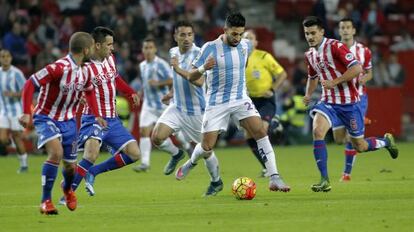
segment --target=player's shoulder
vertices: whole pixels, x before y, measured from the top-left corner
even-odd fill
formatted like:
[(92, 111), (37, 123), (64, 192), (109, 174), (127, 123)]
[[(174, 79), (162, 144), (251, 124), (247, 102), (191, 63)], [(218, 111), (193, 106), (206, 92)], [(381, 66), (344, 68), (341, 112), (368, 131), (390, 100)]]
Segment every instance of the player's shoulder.
[(358, 48), (370, 51), (369, 47), (364, 44), (360, 42), (356, 42), (356, 45)]
[(13, 65), (11, 65), (11, 69), (12, 71), (20, 74), (21, 75), (23, 75), (23, 72), (17, 67)]
[(166, 63), (168, 66), (168, 63), (164, 58), (157, 56), (155, 58), (155, 62), (165, 65)]
[(169, 52), (170, 56), (173, 54), (177, 54), (177, 53), (179, 50), (178, 46), (176, 46), (171, 48), (170, 47)]

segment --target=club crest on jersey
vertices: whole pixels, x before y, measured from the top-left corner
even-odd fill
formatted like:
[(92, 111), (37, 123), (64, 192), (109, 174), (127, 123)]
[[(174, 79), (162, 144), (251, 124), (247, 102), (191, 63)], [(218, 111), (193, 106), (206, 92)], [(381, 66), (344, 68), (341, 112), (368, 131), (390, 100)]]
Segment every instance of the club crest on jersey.
[(329, 65), (330, 64), (326, 61), (321, 61), (317, 63), (317, 67), (318, 65), (319, 70), (323, 70), (327, 68)]
[(345, 55), (345, 59), (348, 61), (350, 61), (354, 59), (354, 55), (352, 53), (348, 53)]
[(356, 119), (351, 119), (350, 122), (350, 126), (352, 130), (357, 130), (358, 128), (357, 122)]

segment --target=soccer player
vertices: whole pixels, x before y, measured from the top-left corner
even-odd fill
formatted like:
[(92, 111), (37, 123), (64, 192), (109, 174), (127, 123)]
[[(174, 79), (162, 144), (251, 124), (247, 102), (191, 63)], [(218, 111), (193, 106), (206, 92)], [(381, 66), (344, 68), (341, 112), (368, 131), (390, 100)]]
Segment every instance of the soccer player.
[[(76, 190), (83, 177), (85, 178), (86, 189), (90, 196), (95, 195), (94, 184), (95, 178), (98, 174), (123, 167), (138, 160), (140, 156), (140, 151), (137, 142), (122, 124), (116, 112), (116, 94), (117, 90), (133, 100), (134, 105), (139, 105), (139, 99), (137, 94), (123, 80), (116, 68), (114, 55), (112, 54), (114, 49), (113, 45), (114, 37), (113, 31), (105, 27), (95, 27), (91, 34), (95, 41), (95, 48), (90, 61), (84, 66), (91, 74), (91, 79), (95, 92), (99, 110), (101, 115), (108, 124), (106, 128), (102, 128), (97, 122), (88, 105), (85, 105), (81, 121), (81, 126), (79, 134), (78, 149), (84, 151), (83, 159), (78, 163), (76, 176), (72, 185), (72, 189)], [(113, 156), (99, 164), (93, 165), (98, 157), (102, 142), (112, 149)]]
[(335, 140), (338, 141), (343, 140), (345, 133), (349, 134), (352, 145), (357, 152), (367, 152), (386, 147), (393, 159), (398, 158), (398, 150), (395, 144), (393, 136), (387, 132), (383, 138), (372, 137), (364, 140), (364, 125), (363, 114), (359, 105), (359, 95), (353, 79), (358, 77), (363, 71), (359, 62), (348, 48), (342, 43), (336, 40), (325, 38), (321, 20), (314, 16), (309, 16), (303, 22), (305, 36), (310, 48), (304, 55), (308, 64), (308, 78), (306, 88), (306, 92), (303, 100), (306, 105), (309, 105), (312, 94), (320, 81), (322, 86), (322, 92), (321, 101), (312, 108), (310, 114), (313, 118), (313, 136), (314, 156), (321, 175), (321, 179), (319, 183), (312, 185), (311, 189), (316, 192), (326, 192), (331, 190), (327, 169), (327, 151), (324, 139), (329, 129), (332, 128)]
[[(230, 13), (226, 19), (224, 29), (224, 34), (219, 36), (216, 40), (208, 42), (203, 45), (199, 54), (193, 62), (193, 68), (189, 74), (190, 81), (194, 81), (206, 74), (206, 83), (207, 87), (206, 100), (206, 112), (203, 117), (202, 132), (203, 133), (202, 142), (197, 144), (191, 157), (186, 163), (177, 170), (176, 175), (177, 180), (183, 180), (201, 157), (208, 159), (213, 153), (213, 149), (216, 143), (218, 136), (221, 131), (226, 130), (230, 120), (233, 120), (249, 132), (256, 141), (259, 153), (264, 161), (270, 176), (269, 190), (274, 191), (289, 191), (290, 187), (285, 184), (279, 175), (276, 165), (274, 152), (259, 114), (247, 93), (245, 81), (245, 67), (248, 57), (252, 50), (252, 43), (246, 39), (241, 39), (245, 30), (245, 17), (239, 13)], [(210, 187), (214, 195), (223, 189), (223, 183), (221, 179), (210, 183)], [(218, 161), (216, 167), (214, 175), (218, 175)]]
[[(134, 171), (139, 172), (144, 172), (148, 170), (150, 166), (150, 155), (152, 147), (150, 135), (154, 126), (166, 107), (160, 100), (169, 92), (169, 88), (172, 84), (172, 71), (168, 63), (164, 60), (156, 55), (157, 49), (155, 41), (153, 38), (146, 38), (143, 42), (143, 53), (145, 60), (140, 63), (139, 65), (143, 88), (143, 94), (144, 96), (142, 109), (140, 115), (140, 145), (142, 156), (141, 164), (133, 168)], [(167, 143), (172, 143), (171, 140), (167, 139)]]
[(22, 95), (23, 107), (23, 114), (18, 121), (25, 127), (29, 124), (31, 114), (30, 108), (35, 88), (40, 88), (40, 92), (37, 104), (34, 111), (33, 122), (36, 130), (39, 136), (38, 147), (45, 147), (48, 157), (42, 168), (42, 183), (43, 191), (40, 208), (41, 214), (57, 214), (58, 212), (51, 200), (51, 193), (57, 174), (59, 164), (63, 159), (63, 174), (64, 180), (61, 185), (67, 204), (68, 210), (76, 210), (77, 202), (76, 196), (71, 187), (75, 172), (77, 157), (76, 145), (77, 137), (77, 133), (75, 117), (83, 92), (98, 122), (101, 127), (106, 127), (106, 121), (100, 116), (97, 105), (90, 77), (86, 69), (82, 68), (82, 64), (88, 59), (93, 52), (94, 48), (94, 40), (90, 34), (83, 32), (76, 32), (71, 37), (69, 43), (69, 54), (44, 68), (32, 75), (25, 84)]
[(24, 173), (28, 171), (27, 156), (26, 150), (22, 138), (23, 127), (18, 123), (18, 117), (22, 115), (22, 106), (20, 101), (22, 88), (26, 80), (22, 72), (16, 67), (12, 65), (12, 57), (10, 51), (3, 49), (0, 52), (0, 62), (1, 66), (0, 71), (0, 143), (7, 145), (10, 143), (9, 136), (9, 131), (16, 146), (20, 163), (20, 168), (18, 169), (18, 173)]
[[(275, 93), (283, 82), (287, 78), (287, 74), (283, 68), (270, 53), (262, 50), (256, 49), (258, 43), (255, 32), (252, 30), (247, 30), (244, 35), (244, 37), (252, 42), (253, 46), (253, 50), (248, 59), (246, 70), (246, 82), (247, 90), (252, 101), (259, 113), (263, 122), (264, 129), (268, 132), (269, 125), (276, 112), (276, 104)], [(262, 166), (262, 176), (267, 176), (265, 164), (258, 151), (257, 144), (254, 138), (247, 132), (247, 142), (255, 156)]]
[[(187, 141), (191, 141), (193, 144), (201, 142), (201, 131), (202, 119), (205, 109), (205, 103), (203, 86), (204, 78), (201, 78), (193, 82), (188, 81), (188, 72), (191, 68), (191, 64), (201, 49), (194, 44), (193, 45), (194, 37), (193, 25), (186, 21), (180, 21), (175, 25), (174, 38), (178, 46), (170, 49), (171, 63), (174, 70), (173, 75), (173, 91), (163, 99), (173, 98), (173, 103), (170, 104), (160, 117), (154, 129), (152, 136), (153, 143), (162, 149), (170, 153), (172, 157), (165, 167), (164, 174), (169, 175), (174, 171), (179, 161), (184, 158), (183, 152), (176, 147), (167, 143), (169, 136), (175, 132), (181, 131)], [(211, 177), (211, 182), (217, 182), (219, 178), (212, 169), (217, 167), (217, 159), (214, 154), (204, 161), (210, 173), (214, 173)], [(210, 195), (208, 189), (205, 195)]]
[[(371, 52), (369, 48), (358, 42), (354, 38), (356, 31), (353, 21), (349, 18), (345, 18), (339, 21), (339, 33), (341, 38), (341, 42), (346, 45), (360, 63), (362, 65), (363, 71), (358, 77), (353, 79), (357, 88), (359, 94), (360, 100), (359, 104), (361, 108), (364, 117), (366, 116), (368, 105), (368, 97), (365, 84), (367, 82), (373, 78), (372, 71)], [(357, 152), (352, 146), (352, 145), (348, 137), (347, 139), (345, 149), (345, 167), (340, 181), (349, 181), (351, 180), (350, 176), (355, 160)]]

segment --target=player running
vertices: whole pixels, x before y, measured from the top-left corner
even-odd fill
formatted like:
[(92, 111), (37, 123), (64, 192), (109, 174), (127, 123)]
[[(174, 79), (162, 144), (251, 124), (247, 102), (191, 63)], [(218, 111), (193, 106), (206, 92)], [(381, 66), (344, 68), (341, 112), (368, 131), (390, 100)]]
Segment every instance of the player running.
[[(245, 80), (245, 67), (248, 57), (252, 50), (252, 43), (246, 39), (241, 39), (245, 30), (245, 18), (239, 13), (232, 13), (226, 18), (224, 30), (224, 34), (220, 36), (216, 40), (208, 42), (202, 47), (199, 54), (192, 64), (194, 68), (190, 71), (189, 78), (190, 81), (194, 81), (206, 74), (206, 83), (207, 87), (206, 100), (207, 104), (205, 113), (203, 118), (202, 131), (203, 135), (202, 142), (197, 144), (191, 157), (186, 163), (177, 170), (176, 174), (176, 178), (180, 180), (184, 179), (200, 158), (208, 158), (213, 155), (213, 150), (220, 132), (226, 130), (230, 120), (233, 120), (249, 132), (256, 141), (259, 152), (263, 160), (270, 175), (269, 189), (272, 191), (289, 191), (290, 187), (285, 184), (279, 175), (276, 165), (274, 152), (259, 114), (251, 100), (247, 94)], [(214, 195), (223, 189), (223, 181), (221, 179), (210, 183), (210, 187)], [(215, 168), (211, 169), (215, 171), (214, 176), (218, 176), (218, 161)]]
[(90, 76), (86, 69), (82, 69), (82, 64), (93, 54), (94, 46), (94, 40), (90, 34), (83, 32), (76, 32), (71, 37), (69, 43), (69, 54), (44, 68), (32, 75), (25, 84), (22, 97), (23, 103), (23, 115), (19, 120), (22, 126), (27, 127), (30, 121), (31, 113), (31, 105), (35, 88), (40, 88), (40, 91), (37, 104), (34, 111), (33, 122), (39, 137), (38, 144), (38, 148), (45, 147), (48, 156), (42, 168), (42, 186), (43, 190), (40, 208), (41, 214), (59, 214), (53, 203), (51, 193), (57, 174), (59, 164), (63, 159), (63, 174), (64, 180), (61, 185), (67, 204), (67, 208), (72, 211), (76, 209), (77, 205), (77, 199), (74, 191), (72, 190), (71, 185), (74, 178), (77, 158), (77, 133), (75, 117), (83, 91), (89, 105), (98, 123), (102, 127), (106, 127), (106, 121), (100, 116)]
[(315, 192), (327, 192), (331, 190), (327, 169), (327, 151), (324, 139), (329, 129), (332, 128), (335, 140), (340, 141), (344, 141), (344, 136), (347, 132), (350, 137), (352, 145), (357, 152), (367, 152), (376, 150), (382, 148), (386, 148), (393, 159), (398, 158), (398, 150), (395, 144), (393, 136), (389, 133), (385, 134), (383, 138), (371, 137), (364, 140), (364, 119), (363, 114), (359, 105), (359, 95), (353, 79), (358, 77), (363, 70), (359, 62), (348, 48), (342, 43), (336, 40), (324, 37), (324, 31), (321, 20), (314, 16), (309, 16), (303, 22), (305, 36), (310, 48), (305, 54), (305, 58), (308, 64), (308, 78), (305, 95), (303, 100), (307, 106), (310, 102), (311, 96), (320, 81), (322, 86), (322, 94), (320, 102), (312, 108), (310, 114), (313, 118), (313, 136), (314, 156), (319, 170), (321, 174), (321, 178), (320, 182), (311, 186), (311, 189)]

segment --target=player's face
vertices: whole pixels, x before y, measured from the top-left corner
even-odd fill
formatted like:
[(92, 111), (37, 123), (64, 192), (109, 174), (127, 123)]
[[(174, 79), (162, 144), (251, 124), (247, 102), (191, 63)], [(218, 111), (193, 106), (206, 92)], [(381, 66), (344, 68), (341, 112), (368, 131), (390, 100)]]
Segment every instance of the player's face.
[(0, 62), (1, 66), (7, 67), (10, 66), (12, 61), (12, 57), (9, 51), (6, 51), (4, 50), (0, 52)]
[(240, 42), (244, 33), (245, 29), (245, 27), (231, 27), (227, 28), (224, 28), (225, 35), (228, 45), (236, 47)]
[(192, 27), (188, 27), (182, 26), (183, 27), (178, 27), (175, 32), (174, 37), (177, 44), (180, 49), (184, 49), (186, 50), (190, 49), (193, 43), (194, 39), (194, 35)]
[(251, 41), (254, 47), (256, 48), (256, 47), (258, 43), (256, 36), (253, 32), (248, 30), (248, 31), (245, 32), (244, 37), (245, 38)]
[(155, 55), (157, 50), (154, 42), (150, 41), (148, 41), (143, 43), (143, 54), (146, 60), (147, 59), (151, 59), (156, 56)]
[(95, 46), (96, 46), (94, 42), (93, 42), (89, 48), (85, 48), (83, 53), (84, 55), (83, 62), (85, 62), (89, 61), (95, 52)]
[(101, 58), (106, 58), (110, 56), (113, 52), (114, 50), (113, 37), (109, 35), (107, 35), (102, 43), (96, 43), (95, 46), (95, 53)]
[(356, 31), (352, 24), (353, 23), (348, 21), (344, 21), (339, 23), (339, 33), (342, 41), (343, 40), (349, 40), (353, 39), (354, 35), (355, 35)]
[(322, 42), (324, 33), (324, 29), (321, 28), (315, 25), (315, 26), (308, 27), (304, 27), (304, 31), (305, 37), (310, 47), (316, 47)]

